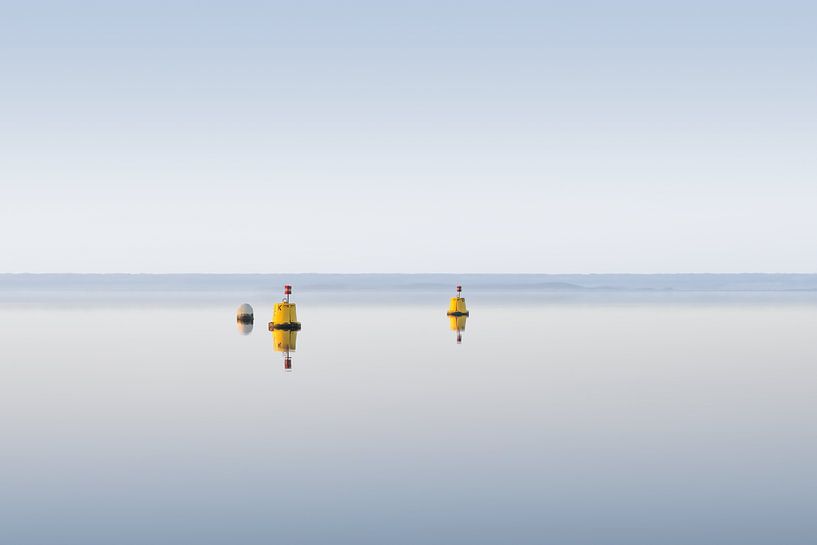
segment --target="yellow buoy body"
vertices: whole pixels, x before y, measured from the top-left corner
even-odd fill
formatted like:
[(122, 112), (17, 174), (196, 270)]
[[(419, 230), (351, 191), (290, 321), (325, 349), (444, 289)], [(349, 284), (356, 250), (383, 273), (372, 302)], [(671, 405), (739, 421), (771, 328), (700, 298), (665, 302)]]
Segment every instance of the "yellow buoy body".
[(469, 313), (467, 309), (465, 299), (461, 297), (455, 297), (450, 299), (450, 304), (449, 309), (447, 313), (450, 316), (469, 316)]
[(281, 302), (274, 305), (273, 323), (277, 324), (290, 323), (297, 323), (296, 308), (295, 303)]
[(296, 305), (293, 303), (285, 302), (275, 303), (272, 321), (269, 325), (270, 330), (274, 329), (295, 330), (300, 329), (301, 325), (297, 320), (296, 309)]
[(296, 330), (291, 330), (275, 329), (273, 332), (273, 340), (274, 350), (277, 352), (292, 352), (296, 350), (297, 332)]
[(467, 315), (461, 315), (457, 316), (451, 315), (449, 316), (450, 324), (450, 329), (453, 331), (464, 331), (466, 326)]

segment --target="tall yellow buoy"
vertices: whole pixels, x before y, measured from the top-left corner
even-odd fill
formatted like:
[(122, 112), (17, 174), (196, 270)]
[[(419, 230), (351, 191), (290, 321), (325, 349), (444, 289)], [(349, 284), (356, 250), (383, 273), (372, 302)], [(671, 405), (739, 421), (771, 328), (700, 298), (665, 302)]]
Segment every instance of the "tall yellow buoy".
[(289, 302), (289, 297), (292, 293), (292, 289), (291, 285), (284, 285), (285, 298), (281, 303), (276, 303), (274, 307), (272, 320), (268, 325), (270, 332), (277, 329), (284, 330), (301, 330), (301, 324), (297, 321), (296, 310), (296, 305)]
[(284, 369), (287, 371), (291, 371), (292, 367), (292, 361), (290, 353), (296, 351), (297, 330), (274, 329), (272, 332), (274, 350), (277, 352), (282, 352), (284, 355)]
[(447, 313), (448, 316), (469, 316), (469, 312), (467, 309), (465, 299), (461, 297), (461, 293), (462, 289), (461, 285), (456, 285), (457, 296), (451, 299), (449, 309)]

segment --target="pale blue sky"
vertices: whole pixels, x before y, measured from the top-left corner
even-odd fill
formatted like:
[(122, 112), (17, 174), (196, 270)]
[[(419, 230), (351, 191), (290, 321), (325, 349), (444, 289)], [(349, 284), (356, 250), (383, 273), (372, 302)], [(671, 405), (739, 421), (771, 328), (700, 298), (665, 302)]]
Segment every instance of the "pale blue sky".
[(227, 2), (35, 2), (0, 3), (0, 272), (666, 272), (817, 271), (817, 8), (806, 2)]

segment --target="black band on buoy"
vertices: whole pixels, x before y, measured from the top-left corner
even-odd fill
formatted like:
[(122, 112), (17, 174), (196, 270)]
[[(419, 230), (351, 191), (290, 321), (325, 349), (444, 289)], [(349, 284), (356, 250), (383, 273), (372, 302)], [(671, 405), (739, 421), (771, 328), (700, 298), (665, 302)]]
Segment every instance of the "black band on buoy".
[(278, 330), (283, 330), (296, 331), (301, 329), (301, 323), (298, 322), (280, 323), (277, 324), (269, 321), (268, 327), (269, 331)]

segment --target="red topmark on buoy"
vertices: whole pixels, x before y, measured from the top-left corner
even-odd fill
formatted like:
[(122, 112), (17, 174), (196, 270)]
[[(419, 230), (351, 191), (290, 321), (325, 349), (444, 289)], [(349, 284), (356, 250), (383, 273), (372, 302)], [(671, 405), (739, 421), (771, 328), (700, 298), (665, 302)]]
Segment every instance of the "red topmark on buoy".
[(290, 285), (285, 285), (284, 288), (285, 295), (291, 295), (292, 291), (292, 286)]

